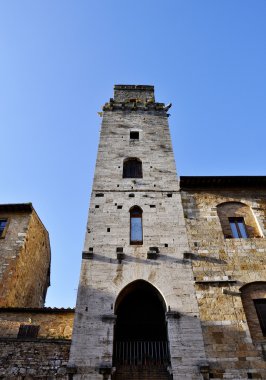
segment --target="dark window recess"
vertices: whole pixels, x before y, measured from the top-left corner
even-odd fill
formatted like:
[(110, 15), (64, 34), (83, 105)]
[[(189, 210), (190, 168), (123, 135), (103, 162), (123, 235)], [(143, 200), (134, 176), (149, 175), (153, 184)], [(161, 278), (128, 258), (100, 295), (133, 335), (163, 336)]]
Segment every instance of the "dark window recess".
[(130, 139), (133, 140), (139, 140), (139, 132), (137, 131), (130, 131)]
[(122, 209), (122, 205), (118, 205), (117, 208), (118, 209)]
[(252, 379), (253, 378), (252, 373), (247, 373), (247, 375), (248, 379)]
[(244, 219), (243, 217), (229, 217), (229, 221), (232, 233), (233, 238), (248, 238), (248, 236), (245, 224)]
[(95, 208), (99, 208), (99, 205), (95, 205)]
[(119, 184), (116, 186), (119, 187)]
[(171, 198), (172, 197), (172, 193), (168, 193), (167, 196), (167, 197)]
[(110, 228), (107, 228), (107, 232), (110, 232)]
[(166, 242), (165, 247), (168, 247), (168, 244)]
[(142, 163), (139, 159), (135, 158), (129, 158), (124, 161), (123, 168), (123, 178), (142, 178)]
[(117, 247), (116, 250), (117, 253), (123, 253), (123, 247)]
[(156, 208), (156, 205), (150, 205), (150, 208)]
[(263, 335), (264, 336), (266, 336), (266, 299), (256, 299), (255, 298), (254, 303), (258, 317)]
[(135, 197), (135, 194), (131, 193), (130, 192), (129, 197)]
[(93, 252), (93, 247), (89, 247), (89, 252)]
[(7, 223), (7, 219), (0, 219), (0, 237), (1, 237), (4, 235), (4, 231), (6, 227)]
[(40, 326), (38, 325), (20, 325), (19, 330), (17, 337), (18, 338), (22, 339), (25, 338), (37, 338)]
[(104, 194), (102, 193), (96, 193), (96, 195), (94, 196), (99, 197), (104, 197)]
[(142, 244), (143, 242), (143, 238), (142, 219), (142, 210), (140, 207), (136, 206), (130, 209), (130, 244)]

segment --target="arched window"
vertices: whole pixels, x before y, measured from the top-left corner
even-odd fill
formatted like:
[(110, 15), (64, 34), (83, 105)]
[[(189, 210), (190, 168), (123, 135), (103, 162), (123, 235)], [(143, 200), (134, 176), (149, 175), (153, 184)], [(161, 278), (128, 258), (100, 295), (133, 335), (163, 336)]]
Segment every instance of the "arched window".
[(137, 158), (128, 158), (124, 160), (123, 167), (123, 178), (142, 178), (142, 161)]
[(143, 237), (142, 218), (142, 210), (139, 206), (135, 206), (130, 209), (130, 244), (142, 244), (143, 242)]
[(240, 288), (242, 301), (243, 306), (252, 339), (255, 341), (265, 341), (266, 331), (266, 282), (259, 281), (246, 284)]
[(225, 238), (249, 238), (260, 237), (259, 230), (252, 212), (249, 206), (240, 202), (225, 202), (217, 205), (217, 210), (220, 221)]

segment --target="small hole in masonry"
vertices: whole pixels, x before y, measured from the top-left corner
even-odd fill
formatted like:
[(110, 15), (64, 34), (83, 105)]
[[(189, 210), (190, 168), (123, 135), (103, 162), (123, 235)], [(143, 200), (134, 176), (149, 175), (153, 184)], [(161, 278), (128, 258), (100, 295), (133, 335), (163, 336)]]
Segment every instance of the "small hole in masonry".
[(168, 244), (166, 242), (165, 247), (168, 247)]
[(107, 232), (110, 232), (110, 228), (107, 228)]

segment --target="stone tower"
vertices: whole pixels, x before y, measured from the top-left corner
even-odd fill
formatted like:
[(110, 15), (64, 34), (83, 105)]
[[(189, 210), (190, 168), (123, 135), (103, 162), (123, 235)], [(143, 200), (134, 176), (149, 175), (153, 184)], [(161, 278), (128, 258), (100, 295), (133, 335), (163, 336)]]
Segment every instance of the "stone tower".
[(103, 108), (102, 125), (83, 254), (69, 366), (73, 371), (75, 379), (185, 379), (204, 379), (205, 361), (204, 347), (197, 303), (194, 290), (193, 270), (183, 256), (189, 249), (179, 187), (168, 124), (168, 110), (170, 106), (155, 101), (153, 86), (115, 85), (114, 96)]

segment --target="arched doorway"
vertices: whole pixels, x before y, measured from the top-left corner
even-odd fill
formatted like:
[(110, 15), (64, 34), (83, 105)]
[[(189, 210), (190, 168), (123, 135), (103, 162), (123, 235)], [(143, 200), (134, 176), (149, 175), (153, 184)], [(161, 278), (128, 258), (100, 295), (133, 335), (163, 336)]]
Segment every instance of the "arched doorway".
[(166, 306), (163, 298), (156, 288), (149, 283), (143, 280), (138, 280), (131, 283), (122, 290), (117, 299), (115, 307), (115, 311), (117, 318), (114, 333), (113, 365), (117, 368), (119, 373), (119, 368), (137, 368), (138, 371), (142, 369), (146, 369), (154, 370), (154, 368), (166, 368), (170, 363), (168, 344), (166, 318), (165, 320)]

